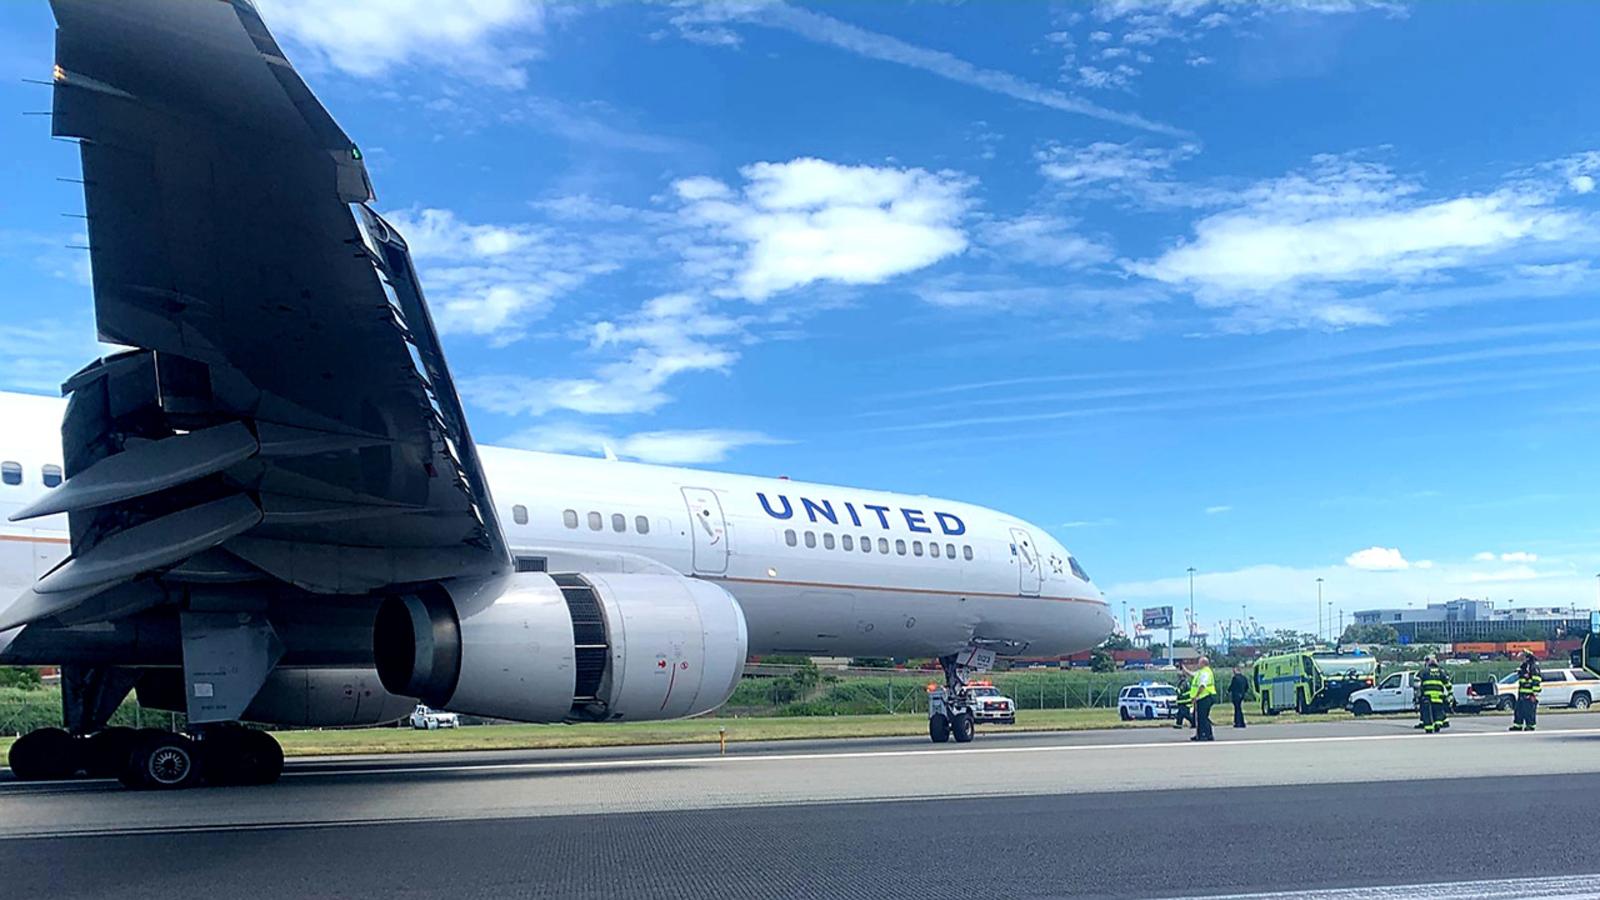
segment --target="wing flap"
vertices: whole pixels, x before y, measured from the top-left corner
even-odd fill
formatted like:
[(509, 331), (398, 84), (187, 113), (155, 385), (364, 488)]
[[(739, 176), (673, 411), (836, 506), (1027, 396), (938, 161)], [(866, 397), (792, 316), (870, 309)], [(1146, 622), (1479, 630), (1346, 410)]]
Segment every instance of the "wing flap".
[(83, 591), (101, 591), (125, 582), (276, 580), (330, 593), (363, 593), (423, 579), (488, 578), (511, 570), (511, 559), (404, 240), (364, 206), (373, 196), (360, 153), (295, 72), (248, 0), (51, 0), (58, 24), (53, 124), (56, 135), (80, 140), (98, 330), (103, 338), (134, 349), (86, 368), (65, 385), (72, 395), (63, 429), (67, 485), (30, 513), (68, 512), (73, 554), (6, 614), (11, 627)]

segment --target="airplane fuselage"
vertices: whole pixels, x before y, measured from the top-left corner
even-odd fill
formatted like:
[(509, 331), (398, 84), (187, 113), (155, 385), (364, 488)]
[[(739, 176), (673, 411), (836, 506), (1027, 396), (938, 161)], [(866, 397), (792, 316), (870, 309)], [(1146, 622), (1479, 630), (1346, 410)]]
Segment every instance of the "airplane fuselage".
[[(751, 653), (918, 658), (956, 652), (975, 641), (1011, 653), (1045, 656), (1074, 652), (1096, 645), (1113, 627), (1107, 605), (1064, 547), (1036, 526), (995, 510), (949, 500), (795, 481), (482, 446), (480, 450), (502, 528), (522, 567), (611, 571), (660, 567), (720, 584), (738, 600), (747, 618)], [(0, 417), (16, 426), (0, 444), (0, 463), (20, 469), (20, 484), (0, 483), (0, 519), (51, 489), (45, 482), (46, 466), (59, 467), (61, 400), (0, 392)], [(65, 557), (69, 546), (64, 515), (26, 523), (0, 523), (0, 597), (16, 596)]]

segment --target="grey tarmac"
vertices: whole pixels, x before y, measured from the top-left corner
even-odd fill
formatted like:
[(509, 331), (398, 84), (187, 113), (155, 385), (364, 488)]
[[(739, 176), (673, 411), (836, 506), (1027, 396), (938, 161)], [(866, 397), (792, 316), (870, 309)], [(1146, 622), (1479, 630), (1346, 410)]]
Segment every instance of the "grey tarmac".
[[(207, 788), (172, 794), (128, 792), (102, 782), (0, 783), (0, 871), (17, 896), (170, 896), (226, 889), (231, 897), (346, 896), (391, 893), (414, 896), (1177, 896), (1364, 887), (1419, 892), (1424, 881), (1456, 882), (1452, 896), (1589, 896), (1573, 887), (1600, 883), (1600, 852), (1516, 854), (1507, 838), (1518, 826), (1587, 821), (1600, 784), (1600, 718), (1559, 715), (1533, 735), (1508, 734), (1504, 717), (1459, 717), (1449, 733), (1428, 737), (1398, 718), (1220, 730), (1216, 744), (1190, 744), (1184, 732), (1161, 729), (1022, 735), (983, 734), (972, 746), (935, 746), (909, 739), (732, 745), (728, 756), (682, 747), (315, 759), (292, 762), (282, 783), (264, 788)], [(1484, 847), (1484, 852), (1446, 852), (1426, 844), (1442, 831), (1454, 847)], [(1190, 827), (1205, 823), (1206, 845), (1193, 852)], [(1504, 882), (1536, 876), (1580, 876), (1576, 881)]]

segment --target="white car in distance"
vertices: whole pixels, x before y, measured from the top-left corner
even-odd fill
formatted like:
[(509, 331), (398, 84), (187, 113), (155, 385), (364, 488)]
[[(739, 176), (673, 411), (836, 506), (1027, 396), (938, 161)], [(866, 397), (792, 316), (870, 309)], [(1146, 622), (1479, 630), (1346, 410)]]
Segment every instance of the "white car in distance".
[(434, 730), (442, 728), (457, 728), (460, 724), (458, 715), (450, 712), (435, 710), (425, 705), (418, 704), (408, 719), (412, 727), (417, 730)]

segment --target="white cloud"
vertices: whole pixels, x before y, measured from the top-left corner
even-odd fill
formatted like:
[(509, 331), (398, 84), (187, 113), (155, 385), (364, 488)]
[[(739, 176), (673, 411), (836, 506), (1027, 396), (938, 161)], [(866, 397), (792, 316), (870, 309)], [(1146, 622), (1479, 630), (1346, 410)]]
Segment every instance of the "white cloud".
[(97, 356), (107, 353), (107, 346), (96, 342), (94, 324), (85, 317), (77, 321), (67, 320), (41, 319), (28, 322), (0, 322), (0, 388), (32, 392), (56, 394), (65, 380)]
[(690, 372), (726, 372), (740, 356), (726, 343), (741, 336), (743, 327), (733, 319), (706, 311), (702, 299), (681, 293), (654, 298), (629, 317), (594, 324), (589, 331), (591, 351), (621, 355), (597, 367), (591, 376), (576, 378), (531, 378), (522, 376), (486, 375), (458, 379), (458, 386), (465, 398), (489, 410), (507, 414), (542, 415), (557, 409), (589, 415), (615, 415), (653, 412), (671, 400), (663, 389), (671, 378)]
[(1531, 259), (1551, 263), (1550, 255), (1577, 255), (1595, 238), (1580, 214), (1557, 207), (1548, 185), (1521, 180), (1484, 193), (1421, 200), (1419, 185), (1400, 179), (1384, 165), (1334, 156), (1315, 157), (1311, 169), (1256, 184), (1241, 194), (1241, 204), (1198, 220), (1191, 237), (1153, 259), (1128, 264), (1131, 272), (1190, 291), (1201, 306), (1234, 309), (1255, 328), (1310, 324), (1333, 328), (1389, 322), (1379, 290), (1510, 272), (1510, 265)]
[(692, 246), (685, 252), (688, 273), (715, 282), (718, 295), (762, 301), (777, 293), (814, 283), (877, 284), (964, 251), (968, 242), (960, 224), (966, 212), (969, 181), (956, 173), (868, 166), (846, 166), (815, 158), (801, 158), (782, 163), (757, 162), (740, 170), (747, 182), (740, 193), (713, 179), (699, 177), (675, 181), (673, 191), (683, 203), (682, 218), (711, 237), (711, 242)]
[(1517, 563), (1529, 563), (1538, 562), (1539, 556), (1535, 553), (1524, 551), (1515, 551), (1496, 554), (1492, 552), (1485, 551), (1474, 554), (1472, 560), (1486, 562), (1498, 560), (1502, 562)]
[(536, 55), (535, 40), (544, 26), (543, 5), (535, 0), (452, 0), (446, 4), (428, 0), (341, 0), (335, 4), (316, 0), (256, 0), (264, 21), (285, 44), (310, 54), (311, 62), (364, 77), (378, 77), (397, 67), (420, 64), (438, 65), (480, 82), (513, 87), (523, 87), (527, 77), (522, 65)]
[(1569, 184), (1576, 193), (1585, 194), (1592, 192), (1595, 187), (1595, 180), (1592, 176), (1586, 175), (1576, 175), (1569, 180)]
[(1160, 289), (1143, 285), (1086, 285), (1055, 283), (1040, 284), (1024, 281), (1010, 275), (979, 276), (953, 274), (929, 279), (915, 287), (916, 295), (926, 303), (948, 309), (966, 309), (1040, 311), (1058, 314), (1099, 315), (1104, 319), (1078, 318), (1075, 327), (1078, 334), (1127, 333), (1146, 319), (1143, 308), (1166, 299)]
[(618, 266), (601, 248), (539, 226), (520, 223), (509, 225), (472, 224), (462, 221), (450, 210), (424, 209), (390, 213), (386, 218), (402, 233), (412, 251), (438, 327), (442, 333), (467, 333), (487, 337), (500, 346), (523, 338), (526, 326), (544, 315), (558, 297), (572, 291), (593, 277), (614, 271)]
[(649, 431), (620, 435), (579, 427), (556, 426), (526, 430), (513, 435), (502, 442), (508, 446), (552, 452), (600, 454), (607, 447), (620, 458), (670, 465), (714, 463), (725, 460), (730, 453), (742, 447), (783, 442), (758, 432), (720, 429), (672, 430)]
[(1114, 256), (1111, 248), (1100, 242), (1077, 233), (1077, 220), (1048, 215), (1032, 214), (1009, 219), (998, 219), (985, 222), (978, 230), (980, 242), (1002, 256), (1033, 265), (1079, 268), (1110, 261)]
[(888, 35), (873, 32), (817, 12), (778, 2), (735, 0), (728, 2), (695, 3), (684, 5), (672, 20), (682, 35), (701, 43), (737, 44), (737, 37), (726, 27), (735, 22), (783, 30), (813, 42), (830, 45), (861, 56), (924, 71), (941, 78), (1044, 107), (1159, 133), (1176, 134), (1180, 131), (1135, 114), (1114, 111), (1066, 93), (1030, 82), (1008, 72), (983, 68), (947, 52), (918, 46)]
[[(1210, 63), (1210, 58), (1197, 52), (1196, 45), (1217, 40), (1217, 34), (1229, 29), (1260, 39), (1265, 31), (1258, 26), (1262, 20), (1278, 19), (1302, 23), (1314, 17), (1381, 11), (1397, 17), (1406, 13), (1403, 5), (1385, 0), (1291, 0), (1287, 2), (1262, 3), (1257, 0), (1101, 0), (1093, 5), (1090, 16), (1078, 18), (1092, 43), (1111, 49), (1142, 48), (1140, 64), (1153, 63), (1161, 45), (1175, 45), (1190, 66)], [(1071, 52), (1072, 41), (1055, 40), (1069, 47), (1062, 60), (1062, 80), (1091, 88), (1127, 88), (1144, 70), (1131, 65), (1111, 78), (1102, 70), (1078, 66), (1076, 55)], [(1314, 34), (1324, 30), (1311, 23), (1304, 30)]]
[(1408, 569), (1411, 564), (1406, 560), (1398, 549), (1375, 546), (1349, 554), (1344, 563), (1351, 568), (1372, 571), (1396, 571)]
[(1214, 515), (1223, 514), (1232, 511), (1233, 507), (1228, 505), (1213, 505), (1205, 508), (1204, 512), (1208, 515)]
[(1148, 184), (1171, 170), (1175, 163), (1198, 152), (1198, 145), (1186, 144), (1168, 148), (1142, 146), (1132, 143), (1102, 142), (1083, 145), (1052, 145), (1036, 153), (1040, 173), (1062, 187), (1078, 190), (1101, 184), (1130, 184), (1136, 187)]
[(539, 416), (556, 409), (589, 415), (618, 415), (653, 412), (673, 398), (663, 390), (671, 379), (689, 372), (726, 372), (740, 356), (722, 342), (742, 333), (738, 322), (703, 310), (701, 299), (686, 295), (668, 295), (653, 299), (637, 312), (616, 322), (597, 322), (590, 332), (590, 348), (597, 352), (622, 351), (622, 356), (598, 367), (588, 378), (528, 378), (524, 376), (488, 375), (457, 380), (463, 396), (493, 412)]

